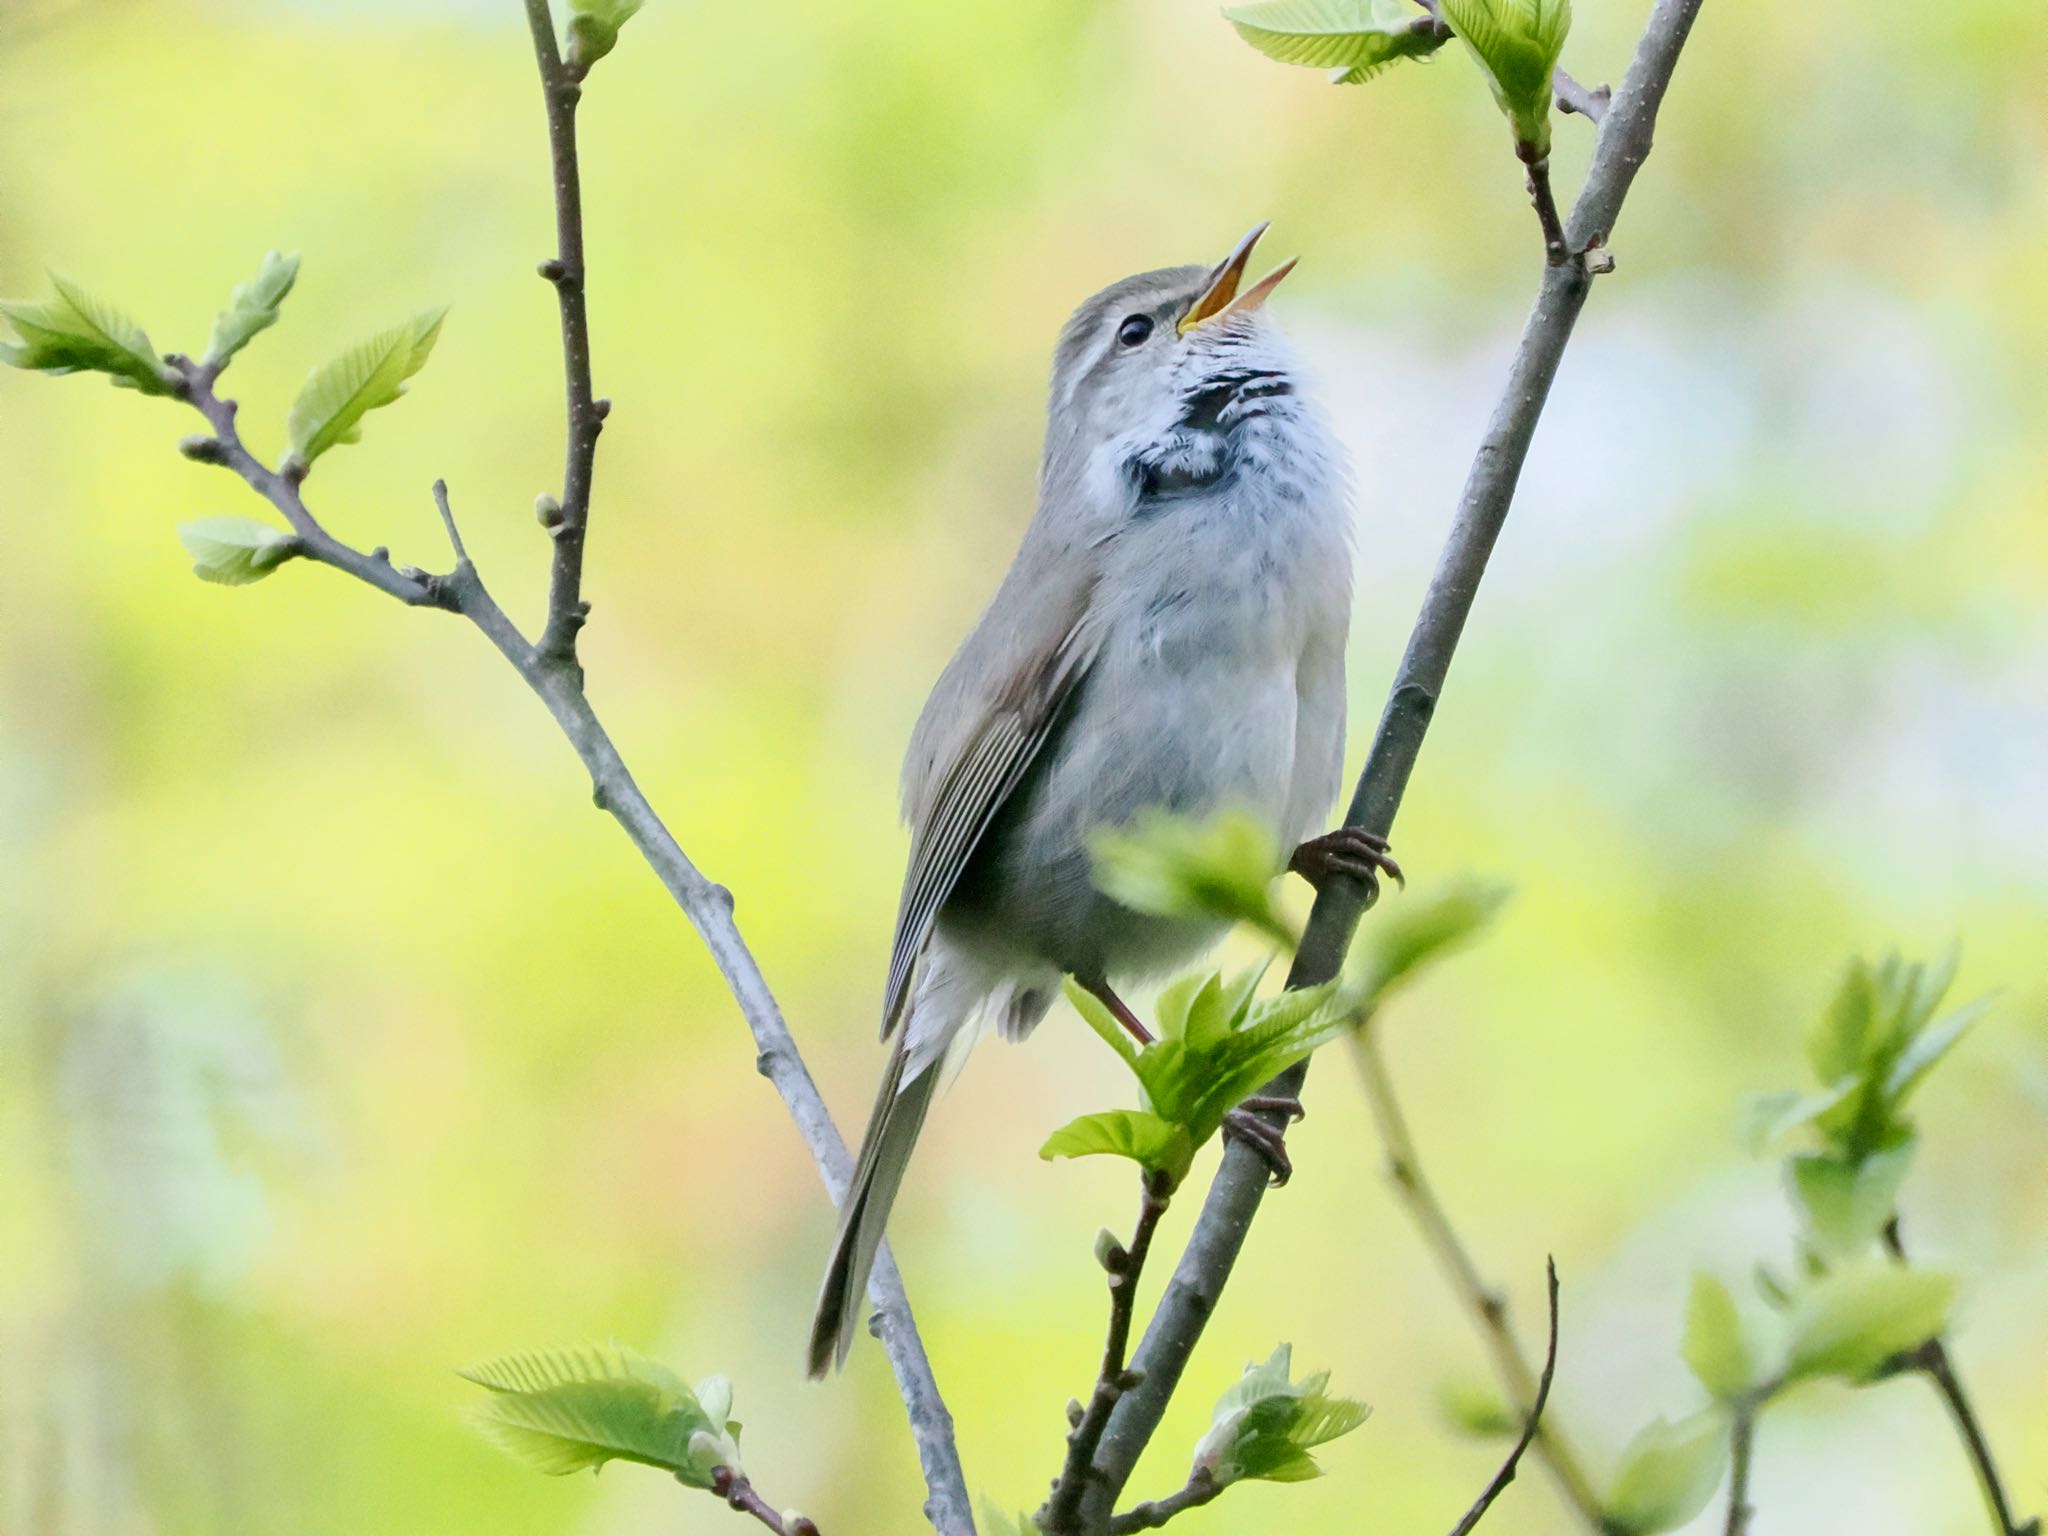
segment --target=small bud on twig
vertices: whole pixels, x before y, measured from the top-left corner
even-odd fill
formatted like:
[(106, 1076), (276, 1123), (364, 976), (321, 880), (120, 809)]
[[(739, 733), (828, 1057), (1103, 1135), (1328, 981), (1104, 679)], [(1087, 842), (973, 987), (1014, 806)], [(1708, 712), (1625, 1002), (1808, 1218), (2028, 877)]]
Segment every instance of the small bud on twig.
[(540, 525), (552, 535), (558, 533), (564, 525), (563, 509), (559, 501), (552, 495), (544, 493), (535, 498), (535, 513)]
[(1129, 1253), (1109, 1229), (1104, 1228), (1099, 1231), (1095, 1240), (1093, 1253), (1097, 1263), (1112, 1276), (1122, 1275), (1128, 1267)]
[(221, 465), (227, 463), (228, 453), (225, 443), (215, 436), (194, 435), (182, 438), (178, 445), (178, 451), (187, 459), (197, 463)]
[(566, 275), (566, 266), (557, 258), (549, 258), (540, 262), (537, 267), (538, 274), (547, 282), (559, 284)]

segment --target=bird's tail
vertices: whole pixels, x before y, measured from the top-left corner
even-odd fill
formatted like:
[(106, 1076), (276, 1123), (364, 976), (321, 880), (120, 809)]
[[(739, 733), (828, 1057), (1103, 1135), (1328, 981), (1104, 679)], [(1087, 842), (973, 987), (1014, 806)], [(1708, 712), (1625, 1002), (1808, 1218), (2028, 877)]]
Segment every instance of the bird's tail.
[(907, 1069), (907, 1028), (899, 1033), (861, 1147), (853, 1176), (841, 1206), (839, 1224), (819, 1299), (808, 1349), (808, 1372), (819, 1379), (846, 1359), (863, 1310), (862, 1299), (884, 1231), (885, 1224), (941, 1076), (941, 1063), (930, 1059)]

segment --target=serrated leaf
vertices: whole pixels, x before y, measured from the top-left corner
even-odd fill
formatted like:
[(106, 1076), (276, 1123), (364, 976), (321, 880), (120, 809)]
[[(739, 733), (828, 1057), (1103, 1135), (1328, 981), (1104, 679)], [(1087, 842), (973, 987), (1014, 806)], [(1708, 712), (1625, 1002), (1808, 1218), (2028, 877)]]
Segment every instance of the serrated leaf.
[(1638, 1536), (1677, 1529), (1695, 1517), (1708, 1504), (1720, 1482), (1730, 1443), (1730, 1421), (1724, 1410), (1713, 1406), (1673, 1423), (1660, 1418), (1644, 1428), (1624, 1450), (1619, 1471), (1604, 1508), (1608, 1518), (1619, 1530)]
[(1311, 1450), (1357, 1428), (1371, 1413), (1363, 1402), (1327, 1395), (1328, 1372), (1320, 1372), (1296, 1381), (1291, 1380), (1291, 1345), (1281, 1344), (1266, 1362), (1248, 1365), (1243, 1376), (1222, 1395), (1215, 1408), (1211, 1428), (1197, 1447), (1193, 1466), (1221, 1487), (1240, 1480), (1296, 1481), (1321, 1475)]
[(229, 306), (217, 316), (205, 361), (208, 366), (217, 369), (233, 358), (254, 336), (278, 322), (280, 307), (294, 286), (299, 269), (299, 256), (268, 252), (256, 278), (233, 289)]
[(1851, 1258), (1868, 1250), (1896, 1209), (1897, 1195), (1916, 1148), (1909, 1135), (1892, 1146), (1856, 1160), (1830, 1153), (1798, 1155), (1787, 1166), (1793, 1194), (1804, 1215), (1806, 1232), (1816, 1251), (1828, 1259)]
[(1410, 893), (1389, 911), (1377, 913), (1361, 932), (1348, 962), (1349, 985), (1361, 994), (1365, 1007), (1376, 1006), (1390, 991), (1486, 930), (1511, 894), (1505, 885), (1469, 879), (1453, 879)]
[(1112, 1155), (1135, 1161), (1148, 1170), (1166, 1174), (1176, 1186), (1187, 1174), (1195, 1147), (1185, 1128), (1150, 1112), (1119, 1110), (1085, 1115), (1072, 1121), (1049, 1137), (1039, 1151), (1043, 1160), (1094, 1155)]
[(1570, 0), (1441, 0), (1440, 12), (1480, 64), (1501, 107), (1511, 121), (1518, 143), (1530, 146), (1536, 159), (1548, 154), (1550, 138), (1551, 79), (1571, 24)]
[(573, 70), (581, 74), (616, 48), (620, 30), (642, 7), (644, 0), (570, 0), (571, 15), (567, 28), (568, 45), (567, 58)]
[(1853, 1381), (1867, 1380), (1889, 1359), (1942, 1333), (1955, 1292), (1955, 1279), (1946, 1273), (1910, 1268), (1874, 1259), (1837, 1269), (1814, 1282), (1798, 1300), (1785, 1372), (1787, 1380), (1830, 1375)]
[(0, 360), (21, 369), (59, 375), (83, 371), (104, 372), (114, 384), (157, 396), (175, 393), (178, 378), (157, 356), (147, 335), (134, 320), (67, 279), (51, 274), (54, 297), (40, 301), (0, 301), (0, 311), (20, 338), (17, 343), (0, 343)]
[(1703, 1272), (1695, 1274), (1689, 1300), (1682, 1352), (1685, 1362), (1704, 1387), (1718, 1399), (1733, 1400), (1742, 1397), (1757, 1385), (1757, 1363), (1745, 1337), (1742, 1321), (1731, 1293), (1717, 1278)]
[(1227, 811), (1205, 821), (1193, 821), (1156, 810), (1143, 813), (1125, 828), (1100, 828), (1088, 840), (1096, 883), (1103, 892), (1137, 912), (1180, 918), (1210, 917), (1220, 921), (1249, 923), (1285, 947), (1293, 948), (1297, 937), (1280, 915), (1270, 887), (1282, 870), (1282, 856), (1267, 831), (1242, 811)]
[(307, 466), (334, 445), (359, 441), (363, 417), (371, 410), (393, 403), (405, 393), (407, 381), (422, 369), (439, 335), (447, 307), (425, 310), (411, 320), (357, 346), (313, 373), (291, 409), (286, 428), (291, 456)]
[[(665, 1469), (694, 1487), (709, 1487), (716, 1466), (738, 1467), (737, 1423), (707, 1413), (704, 1403), (667, 1367), (621, 1348), (540, 1350), (511, 1356), (457, 1372), (493, 1394), (470, 1415), (478, 1430), (509, 1453), (550, 1476), (597, 1468), (612, 1460), (633, 1461)], [(723, 1378), (713, 1377), (704, 1384), (716, 1393)], [(722, 1390), (729, 1407), (730, 1388)]]
[(1445, 41), (1426, 25), (1427, 18), (1397, 0), (1263, 0), (1257, 3), (1226, 7), (1222, 13), (1248, 45), (1275, 61), (1330, 70), (1334, 83), (1359, 84), (1401, 59), (1428, 56)]
[(1173, 1116), (1187, 1126), (1197, 1146), (1206, 1141), (1241, 1100), (1321, 1047), (1354, 1029), (1357, 1017), (1351, 996), (1333, 982), (1316, 987), (1293, 989), (1252, 1004), (1241, 1027), (1205, 1051), (1186, 1051), (1187, 1091), (1174, 1095), (1178, 1112)]
[(284, 562), (299, 553), (294, 536), (282, 529), (241, 517), (216, 517), (181, 525), (177, 534), (194, 561), (194, 574), (209, 582), (225, 585), (247, 585), (263, 579)]

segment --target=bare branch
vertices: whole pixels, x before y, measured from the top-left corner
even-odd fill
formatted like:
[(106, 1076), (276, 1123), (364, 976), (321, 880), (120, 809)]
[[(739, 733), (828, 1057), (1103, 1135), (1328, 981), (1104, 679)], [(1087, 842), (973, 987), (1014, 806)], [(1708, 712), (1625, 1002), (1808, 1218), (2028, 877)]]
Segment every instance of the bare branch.
[(548, 0), (524, 0), (544, 95), (552, 165), (558, 253), (539, 268), (556, 291), (560, 315), (567, 407), (567, 451), (560, 505), (563, 519), (555, 531), (546, 625), (536, 649), (544, 661), (554, 665), (575, 666), (577, 635), (588, 614), (581, 595), (581, 578), (596, 448), (605, 413), (594, 396), (586, 295), (586, 276), (579, 162), (575, 128), (582, 87), (561, 57)]
[(711, 1491), (724, 1500), (733, 1509), (750, 1515), (778, 1536), (820, 1536), (818, 1528), (810, 1519), (802, 1517), (786, 1521), (754, 1488), (746, 1476), (732, 1468), (721, 1466), (713, 1470)]
[(1746, 1536), (1754, 1509), (1748, 1499), (1753, 1447), (1760, 1404), (1756, 1394), (1735, 1403), (1730, 1430), (1730, 1484), (1727, 1499), (1724, 1536)]
[(1386, 1154), (1389, 1177), (1460, 1301), (1472, 1315), (1493, 1362), (1495, 1372), (1514, 1407), (1534, 1426), (1534, 1447), (1564, 1497), (1592, 1536), (1602, 1536), (1607, 1527), (1599, 1496), (1561, 1430), (1535, 1411), (1541, 1385), (1508, 1318), (1505, 1300), (1497, 1289), (1487, 1284), (1426, 1175), (1379, 1044), (1377, 1021), (1370, 1021), (1354, 1038), (1354, 1050), (1371, 1114)]
[(1469, 1536), (1503, 1491), (1515, 1478), (1520, 1460), (1538, 1434), (1554, 1377), (1557, 1362), (1559, 1330), (1559, 1289), (1554, 1258), (1546, 1263), (1549, 1328), (1545, 1362), (1519, 1438), (1494, 1478), (1451, 1532), (1449, 1536)]
[[(1989, 1442), (1972, 1402), (1959, 1377), (1944, 1341), (1937, 1335), (1909, 1356), (1912, 1365), (1926, 1374), (1947, 1406), (1970, 1460), (1998, 1536), (2040, 1536), (2042, 1525), (2038, 1518), (2019, 1524), (2008, 1500)], [(1888, 1252), (1899, 1262), (1907, 1262), (1899, 1220), (1895, 1215), (1884, 1228), (1883, 1239)]]
[(1223, 1490), (1205, 1471), (1197, 1469), (1182, 1489), (1160, 1500), (1144, 1502), (1113, 1518), (1108, 1529), (1112, 1536), (1123, 1536), (1160, 1527), (1183, 1512), (1207, 1504), (1219, 1496)]
[(1163, 1175), (1148, 1172), (1144, 1179), (1141, 1208), (1129, 1247), (1106, 1257), (1111, 1305), (1106, 1341), (1096, 1384), (1081, 1417), (1070, 1432), (1064, 1465), (1037, 1523), (1043, 1531), (1055, 1536), (1076, 1530), (1081, 1501), (1096, 1450), (1116, 1404), (1136, 1383), (1125, 1368), (1138, 1286), (1157, 1226), (1167, 1209), (1172, 1189)]
[[(1453, 526), (1411, 637), (1346, 818), (1348, 823), (1385, 836), (1390, 830), (1494, 544), (1505, 521), (1537, 422), (1592, 281), (1585, 261), (1547, 265), (1504, 391), (1471, 469)], [(1230, 1144), (1192, 1236), (1134, 1360), (1144, 1379), (1116, 1408), (1098, 1454), (1084, 1529), (1105, 1529), (1116, 1497), (1154, 1433), (1240, 1252), (1266, 1188), (1266, 1166), (1248, 1146)], [(1657, 0), (1632, 64), (1602, 123), (1587, 176), (1565, 235), (1573, 252), (1605, 244), (1637, 171), (1650, 151), (1655, 118), (1702, 0)], [(1363, 894), (1353, 882), (1338, 879), (1322, 887), (1288, 982), (1291, 987), (1321, 983), (1337, 974), (1361, 913)], [(1306, 1062), (1261, 1091), (1277, 1098), (1299, 1097)]]

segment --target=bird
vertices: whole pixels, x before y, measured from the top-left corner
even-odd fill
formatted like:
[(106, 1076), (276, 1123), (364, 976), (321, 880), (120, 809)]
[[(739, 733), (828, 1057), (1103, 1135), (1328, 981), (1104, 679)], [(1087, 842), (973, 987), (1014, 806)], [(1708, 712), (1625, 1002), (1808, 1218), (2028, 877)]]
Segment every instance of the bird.
[[(1095, 293), (1066, 322), (1054, 355), (1036, 512), (994, 596), (933, 687), (909, 740), (900, 789), (912, 840), (884, 991), (882, 1037), (892, 1045), (841, 1212), (809, 1342), (808, 1373), (819, 1378), (846, 1360), (885, 1223), (933, 1098), (951, 1063), (989, 1023), (1009, 1041), (1025, 1039), (1051, 1008), (1063, 975), (1095, 994), (1141, 1043), (1152, 1037), (1113, 985), (1165, 974), (1214, 945), (1226, 923), (1135, 912), (1096, 888), (1088, 840), (1155, 810), (1196, 819), (1230, 810), (1251, 816), (1313, 884), (1340, 875), (1376, 891), (1379, 870), (1400, 876), (1383, 839), (1348, 827), (1315, 838), (1340, 785), (1345, 725), (1345, 653), (1352, 589), (1351, 481), (1343, 454), (1266, 302), (1296, 263), (1242, 286), (1263, 222), (1220, 263), (1144, 271)], [(1231, 1126), (1287, 1172), (1277, 1130), (1242, 1113)]]

